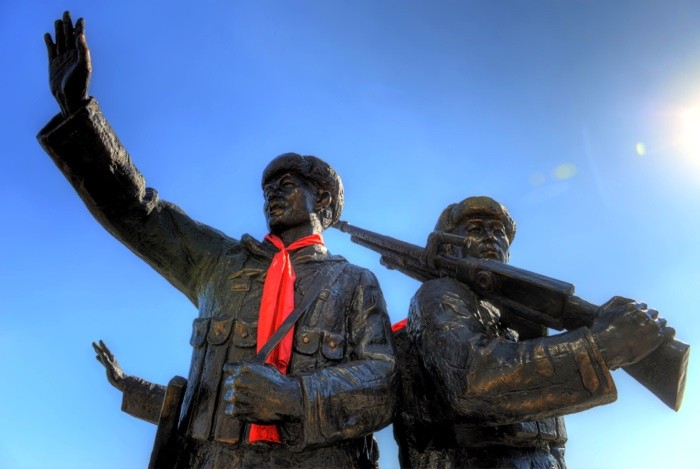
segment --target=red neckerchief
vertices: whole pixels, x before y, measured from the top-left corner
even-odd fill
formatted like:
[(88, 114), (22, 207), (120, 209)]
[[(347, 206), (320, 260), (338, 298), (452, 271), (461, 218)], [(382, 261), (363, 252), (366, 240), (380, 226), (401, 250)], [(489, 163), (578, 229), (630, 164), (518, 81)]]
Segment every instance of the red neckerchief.
[(406, 318), (392, 325), (392, 332), (397, 332), (406, 327), (407, 325), (407, 318)]
[[(275, 235), (269, 234), (264, 238), (280, 250), (274, 256), (267, 272), (264, 284), (258, 323), (257, 342), (257, 349), (258, 353), (264, 345), (294, 309), (294, 287), (296, 276), (291, 263), (289, 252), (304, 247), (316, 244), (324, 245), (323, 239), (320, 234), (314, 234), (300, 239), (285, 247), (283, 241)], [(293, 327), (267, 357), (266, 363), (271, 364), (285, 375), (287, 371), (291, 358), (294, 331)], [(282, 442), (276, 425), (270, 425), (250, 424), (249, 442), (259, 441)]]

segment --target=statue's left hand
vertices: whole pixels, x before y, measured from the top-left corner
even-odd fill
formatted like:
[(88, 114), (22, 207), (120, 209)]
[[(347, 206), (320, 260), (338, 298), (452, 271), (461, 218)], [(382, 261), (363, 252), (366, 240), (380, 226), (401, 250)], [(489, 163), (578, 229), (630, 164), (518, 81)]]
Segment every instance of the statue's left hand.
[(90, 53), (86, 40), (84, 28), (84, 20), (80, 17), (74, 28), (70, 14), (67, 10), (61, 19), (55, 21), (55, 44), (48, 32), (44, 36), (48, 52), (49, 66), (49, 78), (51, 91), (61, 108), (63, 115), (67, 117), (81, 107), (88, 97), (88, 88), (92, 69)]
[(227, 403), (225, 413), (245, 421), (260, 423), (272, 423), (291, 420), (298, 420), (302, 414), (302, 400), (301, 385), (297, 379), (284, 375), (275, 368), (269, 365), (247, 363), (241, 364), (226, 364), (224, 370), (228, 375), (224, 384), (225, 392), (224, 399)]
[(92, 342), (92, 346), (96, 353), (96, 359), (105, 367), (108, 380), (113, 386), (123, 392), (124, 390), (126, 381), (128, 377), (124, 372), (116, 359), (104, 342), (100, 339), (99, 343)]

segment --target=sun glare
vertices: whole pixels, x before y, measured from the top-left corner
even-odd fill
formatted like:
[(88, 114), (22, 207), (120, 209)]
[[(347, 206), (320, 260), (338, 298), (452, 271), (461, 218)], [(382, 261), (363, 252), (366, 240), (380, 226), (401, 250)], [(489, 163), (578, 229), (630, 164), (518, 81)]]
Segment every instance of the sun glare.
[(680, 142), (682, 153), (696, 161), (700, 161), (700, 105), (698, 105), (681, 113), (680, 118)]

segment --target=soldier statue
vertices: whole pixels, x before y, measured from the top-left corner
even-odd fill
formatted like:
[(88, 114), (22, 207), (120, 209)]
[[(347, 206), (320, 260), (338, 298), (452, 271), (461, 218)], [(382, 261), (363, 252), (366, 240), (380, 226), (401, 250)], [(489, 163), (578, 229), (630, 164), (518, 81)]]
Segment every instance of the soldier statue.
[[(198, 308), (191, 339), (193, 354), (181, 409), (177, 416), (174, 453), (168, 455), (170, 467), (371, 467), (378, 460), (371, 433), (391, 422), (395, 399), (395, 359), (385, 302), (374, 275), (328, 252), (320, 234), (337, 220), (343, 207), (343, 187), (339, 175), (319, 158), (290, 153), (275, 158), (263, 171), (264, 210), (270, 234), (261, 242), (246, 234), (237, 240), (192, 219), (148, 186), (102, 113), (96, 100), (88, 96), (91, 62), (82, 18), (74, 25), (68, 12), (55, 24), (55, 40), (46, 34), (51, 90), (62, 110), (37, 136), (41, 144), (78, 193), (90, 211), (105, 228), (181, 291)], [(102, 342), (94, 345), (112, 383), (123, 392), (123, 410), (153, 423), (160, 420), (166, 387), (125, 375)], [(289, 331), (278, 338), (274, 336), (291, 324)], [(274, 347), (265, 352), (265, 345), (272, 340)]]
[[(397, 354), (401, 361), (403, 400), (394, 426), (402, 467), (429, 468), (565, 468), (564, 447), (566, 435), (562, 416), (615, 401), (616, 390), (610, 371), (637, 362), (673, 336), (674, 332), (658, 314), (641, 303), (616, 296), (601, 307), (599, 315), (590, 327), (582, 327), (547, 337), (547, 328), (515, 317), (506, 306), (495, 304), (454, 278), (444, 277), (425, 281), (412, 299), (407, 324), (403, 331), (397, 326)], [(517, 227), (505, 207), (489, 197), (471, 197), (444, 209), (434, 230), (464, 237), (463, 246), (439, 244), (439, 237), (430, 237), (427, 252), (446, 252), (456, 258), (486, 259), (506, 263)]]

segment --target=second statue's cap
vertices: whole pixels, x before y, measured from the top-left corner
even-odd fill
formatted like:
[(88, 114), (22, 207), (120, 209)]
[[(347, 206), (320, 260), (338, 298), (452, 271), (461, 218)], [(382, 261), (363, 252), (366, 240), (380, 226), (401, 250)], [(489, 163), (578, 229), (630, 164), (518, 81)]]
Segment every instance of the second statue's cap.
[(503, 223), (509, 242), (512, 243), (516, 232), (516, 225), (505, 206), (490, 197), (484, 196), (475, 196), (464, 199), (460, 202), (448, 206), (441, 214), (435, 226), (435, 231), (451, 232), (462, 220), (479, 216), (484, 216), (497, 219)]

